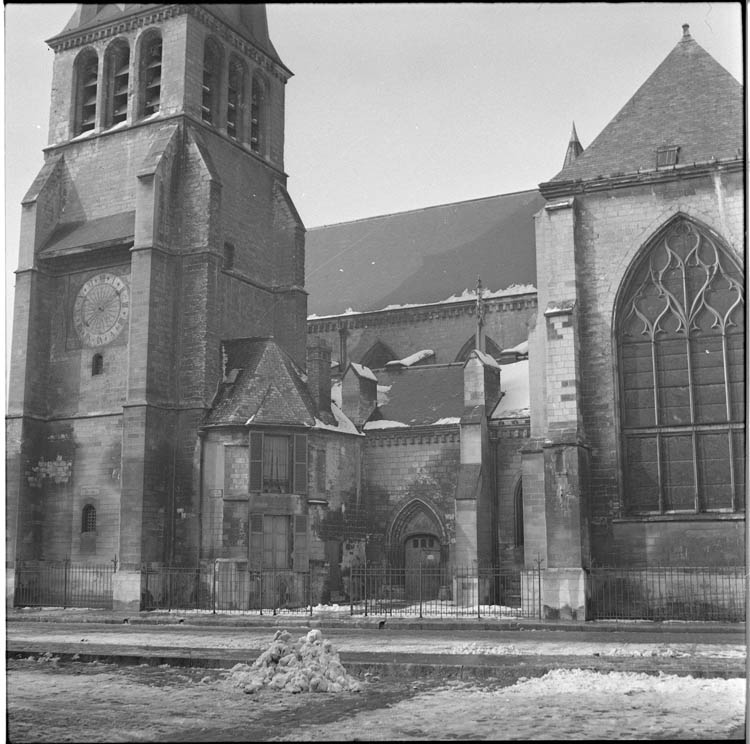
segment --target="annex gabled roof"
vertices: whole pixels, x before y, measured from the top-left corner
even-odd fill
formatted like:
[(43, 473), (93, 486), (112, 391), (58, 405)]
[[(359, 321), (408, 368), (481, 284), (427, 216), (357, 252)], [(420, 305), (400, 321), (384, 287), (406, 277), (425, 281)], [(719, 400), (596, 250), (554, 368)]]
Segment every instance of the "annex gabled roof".
[(253, 338), (224, 341), (223, 348), (225, 356), (225, 376), (219, 387), (204, 425), (284, 425), (313, 426), (315, 422), (315, 405), (307, 389), (302, 372), (274, 340)]
[[(450, 423), (458, 423), (464, 409), (464, 363), (454, 363), (446, 365), (431, 365), (411, 367), (396, 371), (378, 371), (378, 414), (384, 422), (414, 426)], [(378, 420), (371, 425), (365, 425), (365, 429), (380, 428)]]
[(685, 25), (683, 38), (599, 135), (578, 157), (568, 164), (553, 178), (552, 182), (585, 179), (636, 172), (640, 169), (654, 169), (656, 165), (656, 148), (662, 146), (679, 146), (679, 163), (683, 164), (738, 157), (743, 147), (743, 96), (741, 84), (694, 40)]
[(308, 229), (306, 236), (306, 285), (309, 314), (326, 315), (343, 313), (349, 308), (359, 311), (378, 310), (392, 304), (439, 302), (475, 286), (478, 273), (486, 287), (497, 291), (513, 285), (536, 285), (536, 263), (533, 216), (545, 203), (538, 190), (530, 190)]

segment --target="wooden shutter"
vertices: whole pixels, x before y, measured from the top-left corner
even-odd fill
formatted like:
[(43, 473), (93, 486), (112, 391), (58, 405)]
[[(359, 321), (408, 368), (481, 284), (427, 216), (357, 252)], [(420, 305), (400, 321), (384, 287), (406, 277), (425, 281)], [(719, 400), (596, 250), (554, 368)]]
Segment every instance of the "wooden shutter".
[(307, 435), (303, 434), (294, 434), (294, 474), (293, 493), (300, 494), (306, 494), (308, 489), (307, 486)]
[(249, 566), (250, 570), (260, 570), (262, 566), (263, 534), (263, 514), (250, 514), (249, 554)]
[(250, 435), (249, 490), (252, 492), (260, 492), (262, 488), (263, 444), (263, 434), (258, 432), (251, 432)]
[(307, 534), (308, 520), (307, 515), (297, 515), (294, 517), (293, 554), (293, 569), (296, 571), (308, 571), (309, 567), (308, 548), (308, 538)]

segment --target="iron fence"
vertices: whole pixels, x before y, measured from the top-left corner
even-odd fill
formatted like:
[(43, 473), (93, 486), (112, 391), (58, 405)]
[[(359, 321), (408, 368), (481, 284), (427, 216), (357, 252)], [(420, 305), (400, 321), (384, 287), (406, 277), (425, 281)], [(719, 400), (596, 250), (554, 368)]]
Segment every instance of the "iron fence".
[(256, 612), (260, 614), (308, 613), (312, 610), (310, 573), (282, 569), (254, 569), (243, 562), (221, 559), (203, 564), (198, 567), (179, 567), (149, 564), (142, 567), (141, 576), (141, 610), (198, 610), (214, 612)]
[(523, 571), (492, 568), (483, 569), (474, 567), (451, 569), (427, 566), (419, 566), (412, 568), (398, 568), (362, 565), (352, 569), (345, 581), (348, 589), (350, 614), (380, 614), (395, 616), (428, 618), (459, 617), (538, 617), (541, 612), (539, 570)]
[(25, 562), (16, 564), (13, 603), (15, 607), (67, 607), (111, 609), (113, 597), (113, 576), (116, 566), (114, 561), (101, 564), (74, 563), (67, 559), (62, 561)]
[(737, 622), (745, 621), (746, 583), (746, 569), (742, 567), (653, 567), (649, 568), (591, 568), (588, 575), (588, 598), (587, 619), (698, 620)]

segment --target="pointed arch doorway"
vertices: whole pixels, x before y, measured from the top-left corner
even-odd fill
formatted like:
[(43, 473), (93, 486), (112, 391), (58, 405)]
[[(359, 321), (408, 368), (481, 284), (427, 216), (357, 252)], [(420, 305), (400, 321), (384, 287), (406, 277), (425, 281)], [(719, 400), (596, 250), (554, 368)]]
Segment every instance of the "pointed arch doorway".
[(434, 599), (438, 597), (443, 582), (447, 561), (448, 542), (446, 530), (434, 507), (421, 499), (414, 499), (403, 506), (393, 519), (389, 531), (389, 543), (391, 547), (391, 562), (394, 567), (403, 568), (404, 582), (405, 600)]

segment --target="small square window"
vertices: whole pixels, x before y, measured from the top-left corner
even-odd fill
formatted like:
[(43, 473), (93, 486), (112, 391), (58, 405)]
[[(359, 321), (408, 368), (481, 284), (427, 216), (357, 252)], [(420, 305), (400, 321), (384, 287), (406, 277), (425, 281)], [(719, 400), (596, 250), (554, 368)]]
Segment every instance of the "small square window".
[(678, 153), (680, 148), (677, 146), (663, 146), (656, 149), (656, 163), (657, 167), (668, 166), (672, 166), (676, 164), (678, 160)]

